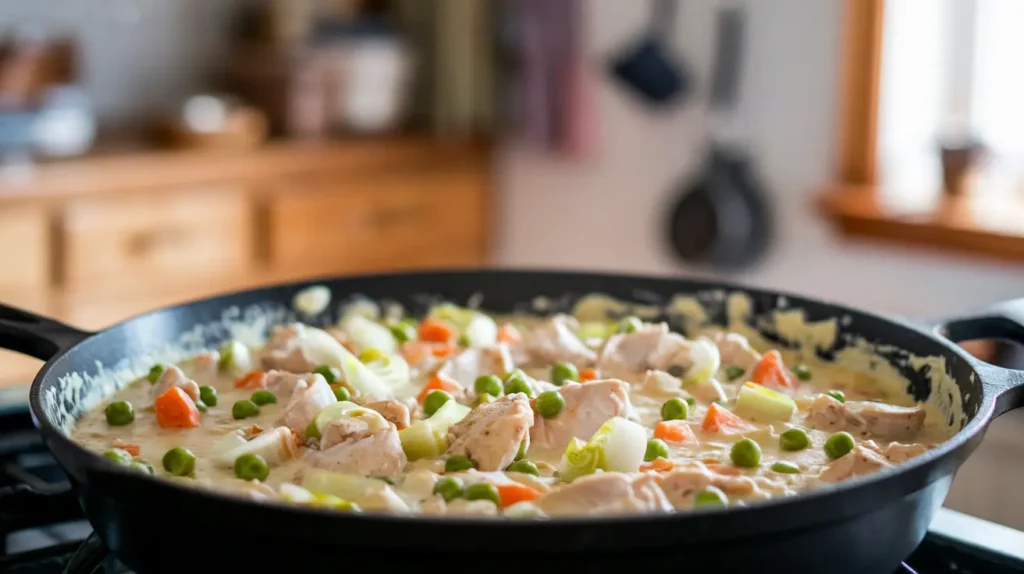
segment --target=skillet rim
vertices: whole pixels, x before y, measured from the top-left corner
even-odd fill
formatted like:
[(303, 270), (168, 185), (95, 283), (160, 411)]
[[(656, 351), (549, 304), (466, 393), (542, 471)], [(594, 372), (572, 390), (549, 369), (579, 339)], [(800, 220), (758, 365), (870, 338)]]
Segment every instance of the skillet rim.
[[(931, 328), (897, 317), (887, 317), (877, 313), (797, 293), (753, 287), (739, 282), (721, 281), (690, 275), (623, 273), (584, 269), (567, 270), (539, 267), (460, 267), (438, 269), (344, 275), (327, 275), (217, 294), (140, 313), (93, 333), (46, 361), (34, 379), (29, 392), (30, 411), (45, 441), (58, 441), (73, 458), (77, 457), (86, 471), (118, 475), (150, 485), (171, 488), (178, 494), (231, 506), (317, 520), (352, 521), (387, 527), (444, 526), (538, 530), (591, 527), (621, 527), (639, 523), (668, 525), (710, 517), (743, 519), (789, 507), (795, 510), (854, 491), (872, 489), (880, 491), (900, 478), (946, 461), (980, 433), (984, 432), (992, 421), (997, 395), (984, 381), (981, 367), (985, 364), (951, 341), (934, 333)], [(518, 520), (501, 517), (450, 517), (412, 516), (378, 513), (346, 514), (326, 509), (299, 506), (277, 501), (252, 501), (239, 496), (182, 484), (154, 475), (146, 475), (120, 467), (78, 444), (54, 425), (41, 407), (41, 388), (51, 370), (71, 353), (98, 337), (154, 315), (222, 302), (227, 309), (236, 298), (286, 290), (298, 291), (306, 287), (357, 280), (392, 279), (413, 279), (426, 276), (469, 277), (481, 275), (535, 277), (556, 275), (560, 278), (583, 281), (618, 280), (654, 281), (667, 286), (680, 283), (700, 288), (689, 292), (721, 290), (787, 299), (789, 309), (801, 309), (801, 302), (825, 306), (837, 311), (836, 316), (851, 313), (920, 335), (964, 360), (976, 378), (982, 395), (978, 410), (963, 428), (939, 446), (918, 457), (882, 470), (792, 496), (775, 497), (740, 506), (714, 507), (665, 513), (581, 516)], [(807, 526), (828, 523), (874, 510), (876, 506), (867, 506), (841, 514), (821, 513), (822, 518), (803, 522)], [(932, 472), (919, 488), (902, 494), (910, 494), (943, 477)]]

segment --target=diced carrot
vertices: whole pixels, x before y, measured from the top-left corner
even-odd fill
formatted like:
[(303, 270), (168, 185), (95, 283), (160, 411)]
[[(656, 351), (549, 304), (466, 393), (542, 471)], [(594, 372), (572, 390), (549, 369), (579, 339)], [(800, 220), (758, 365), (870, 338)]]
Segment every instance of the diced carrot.
[(140, 450), (140, 446), (136, 444), (127, 443), (118, 438), (113, 441), (113, 447), (119, 449), (123, 450), (132, 456), (135, 457), (139, 456)]
[(522, 341), (522, 336), (518, 329), (512, 324), (507, 323), (502, 325), (498, 332), (497, 338), (498, 342), (505, 343), (510, 345), (517, 344)]
[(798, 387), (797, 381), (784, 364), (781, 354), (776, 350), (772, 350), (765, 353), (755, 366), (752, 373), (752, 382), (766, 386), (786, 389)]
[(455, 338), (455, 332), (453, 328), (440, 319), (430, 318), (425, 318), (420, 324), (418, 328), (418, 336), (421, 341), (442, 342), (446, 343)]
[(402, 345), (401, 349), (401, 353), (403, 357), (409, 364), (414, 365), (418, 364), (430, 357), (441, 358), (445, 358), (458, 351), (458, 347), (448, 342), (440, 343), (421, 341), (411, 341)]
[(598, 370), (594, 368), (584, 368), (580, 373), (580, 381), (584, 382), (596, 380), (600, 377)]
[(428, 393), (434, 390), (443, 390), (452, 393), (459, 392), (462, 388), (458, 382), (451, 378), (440, 374), (436, 374), (432, 378), (423, 388), (417, 397), (417, 401), (422, 403)]
[(710, 471), (723, 476), (738, 476), (742, 474), (740, 470), (736, 467), (716, 462), (711, 464), (706, 465)]
[(448, 344), (447, 343), (442, 345), (438, 344), (431, 346), (431, 354), (437, 358), (446, 358), (457, 352), (458, 348), (456, 345)]
[(664, 458), (660, 457), (648, 463), (640, 464), (639, 471), (643, 472), (647, 471), (666, 472), (674, 469), (674, 463)]
[(266, 389), (266, 373), (262, 371), (251, 371), (235, 381), (234, 388), (255, 390), (256, 389)]
[(535, 500), (541, 496), (541, 492), (524, 484), (518, 483), (508, 483), (504, 484), (496, 485), (499, 496), (499, 507), (503, 508), (522, 501), (531, 501)]
[(192, 399), (180, 388), (175, 385), (155, 399), (154, 405), (157, 422), (163, 428), (193, 428), (200, 425), (200, 413)]
[(687, 422), (682, 420), (670, 420), (658, 422), (655, 427), (653, 435), (654, 437), (665, 441), (679, 443), (691, 442), (698, 443), (697, 439), (695, 435)]
[(702, 423), (702, 430), (709, 433), (732, 434), (749, 431), (753, 429), (753, 427), (737, 415), (715, 403), (711, 403)]

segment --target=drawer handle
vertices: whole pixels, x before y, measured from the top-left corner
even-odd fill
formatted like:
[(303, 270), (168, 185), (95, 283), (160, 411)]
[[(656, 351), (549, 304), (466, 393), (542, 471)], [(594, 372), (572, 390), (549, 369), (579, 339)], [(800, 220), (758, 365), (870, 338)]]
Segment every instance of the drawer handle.
[(408, 224), (422, 218), (428, 211), (429, 206), (426, 204), (416, 204), (398, 207), (388, 208), (379, 208), (367, 214), (364, 220), (364, 224), (369, 227), (375, 227), (381, 229), (388, 229)]
[(174, 228), (162, 228), (149, 230), (139, 233), (132, 237), (128, 243), (130, 252), (135, 255), (140, 256), (144, 255), (162, 246), (170, 245), (181, 242), (188, 237), (188, 234), (182, 230)]

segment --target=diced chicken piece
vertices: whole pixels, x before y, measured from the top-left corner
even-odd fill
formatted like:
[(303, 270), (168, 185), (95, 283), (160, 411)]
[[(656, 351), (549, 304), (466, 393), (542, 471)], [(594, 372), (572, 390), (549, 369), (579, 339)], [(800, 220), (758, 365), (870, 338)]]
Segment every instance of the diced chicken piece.
[(856, 445), (852, 451), (840, 458), (830, 463), (819, 477), (824, 482), (836, 482), (858, 476), (872, 473), (891, 466), (888, 460), (880, 454), (862, 445)]
[(325, 379), (320, 374), (310, 374), (301, 384), (297, 385), (294, 391), (288, 399), (283, 410), (283, 423), (297, 433), (303, 433), (319, 412), (328, 405), (337, 402), (335, 395)]
[(267, 373), (265, 381), (267, 390), (274, 394), (278, 401), (278, 404), (287, 404), (296, 390), (307, 387), (313, 382), (316, 375), (310, 373), (301, 375), (292, 373), (285, 371), (271, 371)]
[(278, 326), (274, 327), (270, 337), (262, 353), (262, 363), (265, 369), (273, 369), (297, 373), (310, 373), (320, 365), (315, 364), (303, 347), (302, 342), (302, 331), (305, 327), (297, 325)]
[(497, 507), (493, 502), (485, 500), (468, 500), (461, 498), (453, 500), (447, 504), (446, 514), (450, 516), (454, 515), (459, 516), (495, 516), (498, 514)]
[(399, 431), (409, 426), (410, 422), (410, 415), (409, 408), (404, 404), (396, 400), (386, 400), (362, 403), (362, 405), (379, 413), (387, 420), (396, 426)]
[(449, 447), (447, 451), (448, 455), (464, 455), (471, 459), (479, 471), (495, 471), (504, 469), (513, 461), (522, 443), (530, 438), (529, 431), (534, 422), (534, 414), (526, 394), (518, 393), (500, 399), (492, 403), (480, 405), (461, 421), (450, 427), (448, 434)]
[(747, 370), (751, 368), (761, 359), (761, 354), (752, 348), (746, 338), (739, 334), (735, 333), (723, 333), (715, 333), (712, 340), (718, 347), (721, 360), (723, 365), (734, 366)]
[(926, 413), (922, 407), (905, 407), (875, 402), (849, 402), (845, 404), (851, 415), (863, 420), (868, 434), (884, 440), (901, 441), (911, 440), (916, 437), (921, 430), (925, 421)]
[(210, 351), (196, 355), (188, 364), (191, 374), (198, 379), (205, 379), (216, 375), (218, 371), (218, 363), (220, 359), (220, 353), (216, 351)]
[(628, 384), (618, 379), (606, 379), (583, 384), (575, 383), (568, 383), (559, 389), (565, 402), (565, 407), (557, 416), (550, 418), (536, 417), (530, 431), (531, 443), (545, 449), (563, 450), (574, 437), (583, 440), (588, 440), (599, 427), (611, 418), (625, 415), (631, 411)]
[(439, 478), (437, 474), (429, 470), (423, 469), (418, 469), (407, 472), (401, 486), (403, 493), (413, 500), (418, 501), (423, 501), (433, 496), (434, 487)]
[(894, 442), (889, 445), (882, 453), (893, 463), (901, 463), (923, 454), (929, 449), (923, 444), (905, 444)]
[(595, 352), (576, 336), (575, 331), (579, 325), (577, 320), (567, 315), (556, 315), (550, 319), (542, 326), (535, 328), (524, 334), (524, 343), (533, 362), (547, 364), (557, 361), (567, 361), (579, 366), (589, 366), (593, 364), (597, 357)]
[(547, 515), (602, 515), (636, 513), (668, 512), (673, 507), (657, 483), (657, 477), (648, 475), (633, 476), (615, 472), (607, 472), (582, 477), (567, 485), (552, 491), (535, 501), (535, 506)]
[(443, 497), (439, 495), (434, 495), (421, 502), (420, 507), (420, 512), (425, 516), (441, 516), (447, 514), (447, 504)]
[(831, 432), (846, 431), (859, 436), (868, 436), (888, 440), (906, 440), (914, 438), (923, 426), (926, 414), (921, 407), (903, 407), (872, 402), (856, 402), (842, 403), (828, 395), (821, 395), (812, 402), (805, 422), (813, 428)]
[(438, 373), (459, 382), (464, 388), (472, 389), (475, 381), (481, 375), (493, 374), (501, 376), (513, 370), (514, 366), (508, 346), (504, 344), (498, 344), (491, 347), (467, 349), (448, 359), (440, 369)]
[(343, 417), (328, 423), (321, 432), (319, 447), (320, 450), (326, 450), (337, 444), (358, 440), (369, 437), (373, 434), (370, 427), (369, 423), (362, 419), (351, 417)]
[(691, 363), (691, 342), (678, 334), (670, 332), (666, 323), (661, 323), (645, 326), (633, 333), (614, 335), (608, 339), (600, 355), (598, 366), (605, 374), (627, 378), (634, 374), (652, 369), (682, 373)]
[(681, 379), (674, 376), (664, 371), (656, 370), (648, 370), (642, 383), (642, 388), (645, 393), (652, 396), (663, 397), (676, 397), (682, 395)]
[[(404, 468), (407, 460), (401, 445), (397, 429), (390, 425), (387, 429), (368, 435), (352, 434), (339, 442), (331, 442), (329, 447), (320, 451), (310, 450), (303, 457), (306, 461), (318, 468), (349, 474), (378, 477), (391, 477), (399, 475)], [(337, 421), (333, 421), (326, 427), (329, 431)], [(338, 435), (344, 434), (347, 429), (339, 429)]]
[(151, 397), (154, 399), (174, 387), (180, 388), (194, 401), (199, 400), (199, 385), (194, 381), (188, 378), (181, 369), (176, 366), (167, 366), (161, 376), (153, 386), (151, 390)]
[(674, 508), (681, 509), (692, 507), (697, 494), (706, 489), (712, 482), (712, 475), (703, 465), (699, 464), (680, 468), (676, 468), (659, 476), (661, 489)]
[(691, 342), (680, 334), (667, 332), (667, 325), (663, 323), (661, 325), (666, 331), (658, 342), (657, 348), (648, 356), (647, 362), (650, 368), (666, 371), (670, 369), (681, 371), (691, 365)]

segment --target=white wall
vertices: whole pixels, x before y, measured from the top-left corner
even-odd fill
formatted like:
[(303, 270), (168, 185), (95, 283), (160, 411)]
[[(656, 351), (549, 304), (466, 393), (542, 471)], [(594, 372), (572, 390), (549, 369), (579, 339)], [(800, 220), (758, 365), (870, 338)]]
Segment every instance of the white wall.
[[(750, 33), (741, 107), (763, 181), (771, 188), (779, 217), (777, 244), (764, 265), (733, 279), (814, 295), (880, 311), (912, 316), (939, 316), (994, 301), (1024, 295), (1024, 267), (907, 251), (890, 245), (855, 244), (835, 238), (811, 206), (815, 187), (830, 178), (833, 149), (836, 81), (839, 57), (840, 0), (748, 0)], [(556, 160), (511, 144), (500, 161), (501, 219), (497, 254), (500, 264), (569, 267), (668, 273), (694, 273), (674, 263), (666, 254), (661, 225), (673, 182), (692, 174), (702, 161), (701, 111), (697, 105), (657, 115), (642, 111), (631, 98), (605, 80), (596, 86), (598, 151), (585, 161)], [(949, 506), (1024, 529), (1024, 493), (1013, 486), (1020, 469), (1007, 466), (1005, 460), (1024, 459), (1024, 424), (1019, 416), (999, 422), (956, 482)], [(647, 3), (616, 0), (587, 0), (589, 47), (594, 66), (603, 66), (604, 57), (624, 44), (643, 24)], [(704, 86), (707, 81), (713, 30), (713, 2), (682, 2), (678, 30), (679, 45)]]

